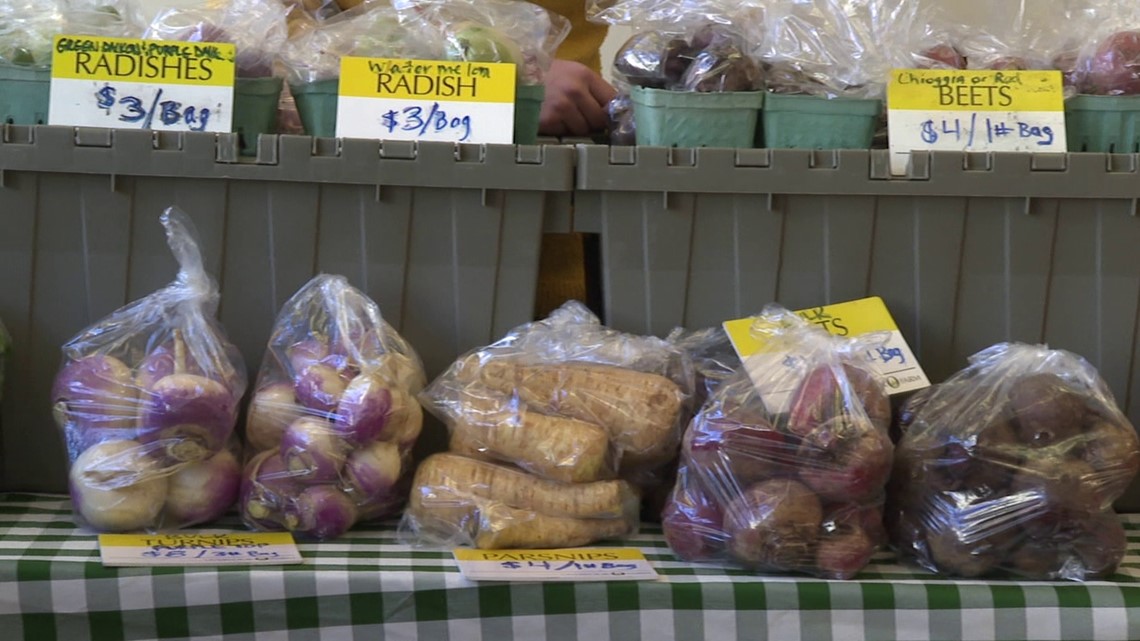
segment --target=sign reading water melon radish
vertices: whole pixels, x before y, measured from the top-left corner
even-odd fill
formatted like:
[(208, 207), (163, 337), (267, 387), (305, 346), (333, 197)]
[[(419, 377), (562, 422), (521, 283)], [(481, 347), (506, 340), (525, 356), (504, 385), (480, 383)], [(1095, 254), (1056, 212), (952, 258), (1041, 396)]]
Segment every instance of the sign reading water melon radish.
[(471, 143), (512, 143), (514, 134), (514, 112), (516, 69), (514, 64), (496, 63), (383, 59), (346, 57), (341, 60), (341, 68), (336, 137), (447, 141)]

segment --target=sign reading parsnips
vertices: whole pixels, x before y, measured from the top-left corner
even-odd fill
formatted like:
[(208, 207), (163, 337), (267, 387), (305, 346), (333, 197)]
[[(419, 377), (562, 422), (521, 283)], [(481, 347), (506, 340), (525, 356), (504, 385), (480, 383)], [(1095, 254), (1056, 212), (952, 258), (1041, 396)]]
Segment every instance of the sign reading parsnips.
[(383, 59), (346, 57), (341, 60), (336, 136), (381, 139), (450, 141), (476, 143), (513, 143), (516, 70), (515, 64), (500, 63)]
[(229, 132), (232, 124), (235, 74), (233, 44), (173, 42), (133, 39), (61, 35), (54, 39), (49, 117), (49, 124), (80, 126), (186, 131)]

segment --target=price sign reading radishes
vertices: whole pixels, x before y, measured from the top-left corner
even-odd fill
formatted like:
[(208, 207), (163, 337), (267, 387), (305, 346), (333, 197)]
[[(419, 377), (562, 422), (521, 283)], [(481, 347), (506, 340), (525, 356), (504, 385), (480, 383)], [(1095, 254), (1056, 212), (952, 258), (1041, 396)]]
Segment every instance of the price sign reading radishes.
[(888, 91), (889, 125), (892, 174), (904, 176), (911, 152), (929, 150), (980, 151), (1063, 152), (1067, 151), (1062, 77), (1060, 71), (897, 70), (892, 72)]
[(64, 125), (202, 132), (230, 132), (232, 123), (235, 49), (233, 44), (169, 42), (132, 39), (59, 36), (54, 40), (49, 123)]
[(412, 140), (426, 140), (481, 143), (512, 143), (514, 133), (515, 65), (499, 63), (380, 59), (342, 57), (337, 116), (336, 137)]

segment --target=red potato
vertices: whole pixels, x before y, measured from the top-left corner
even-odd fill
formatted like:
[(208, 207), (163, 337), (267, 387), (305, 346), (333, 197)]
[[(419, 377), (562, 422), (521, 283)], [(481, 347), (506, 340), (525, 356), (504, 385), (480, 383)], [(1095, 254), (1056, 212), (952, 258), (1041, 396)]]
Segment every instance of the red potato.
[(823, 524), (823, 531), (829, 533), (835, 533), (857, 529), (866, 534), (874, 546), (881, 546), (886, 544), (888, 539), (886, 529), (884, 525), (884, 514), (883, 507), (878, 504), (833, 504), (825, 506)]
[(820, 534), (822, 521), (822, 506), (817, 495), (801, 483), (790, 479), (778, 479), (759, 483), (748, 488), (726, 508), (724, 524), (730, 554), (742, 563), (767, 569), (782, 570), (810, 569), (815, 564), (815, 544)]

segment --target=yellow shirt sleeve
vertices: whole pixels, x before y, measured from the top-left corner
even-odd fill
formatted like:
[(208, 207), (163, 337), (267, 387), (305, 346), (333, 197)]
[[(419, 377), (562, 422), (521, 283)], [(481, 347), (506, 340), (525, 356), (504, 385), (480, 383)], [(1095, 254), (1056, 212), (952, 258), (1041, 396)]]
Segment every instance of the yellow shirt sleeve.
[(572, 30), (556, 54), (559, 59), (573, 60), (581, 63), (600, 73), (601, 69), (600, 50), (607, 33), (607, 26), (586, 21), (586, 0), (531, 0), (536, 4), (565, 17), (571, 22)]

